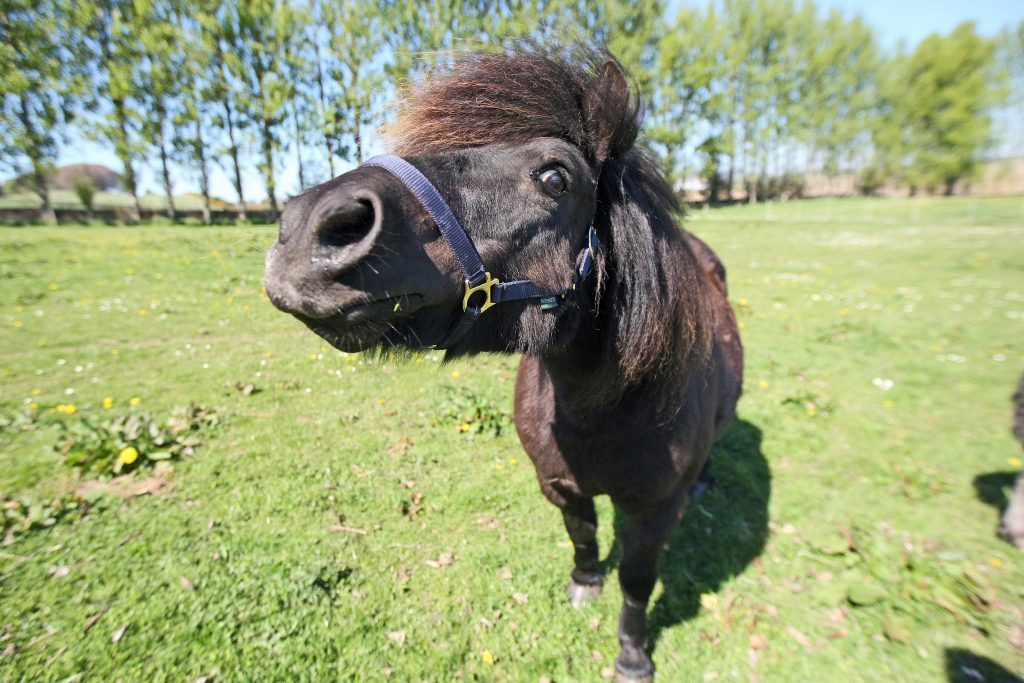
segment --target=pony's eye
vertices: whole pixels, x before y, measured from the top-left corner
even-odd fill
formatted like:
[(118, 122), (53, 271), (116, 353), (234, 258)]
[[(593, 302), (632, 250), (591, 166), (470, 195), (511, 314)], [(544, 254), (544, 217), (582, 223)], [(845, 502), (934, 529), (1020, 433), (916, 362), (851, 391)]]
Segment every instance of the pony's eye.
[(543, 171), (536, 177), (546, 193), (552, 196), (557, 196), (562, 194), (568, 189), (568, 183), (563, 171), (557, 168), (554, 168)]

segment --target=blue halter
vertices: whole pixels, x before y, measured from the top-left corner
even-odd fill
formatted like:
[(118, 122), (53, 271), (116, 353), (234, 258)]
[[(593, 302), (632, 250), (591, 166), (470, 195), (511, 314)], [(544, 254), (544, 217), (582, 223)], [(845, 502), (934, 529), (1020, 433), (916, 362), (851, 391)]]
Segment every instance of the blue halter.
[[(564, 302), (570, 300), (578, 284), (586, 278), (592, 269), (599, 242), (592, 223), (588, 232), (588, 242), (582, 253), (579, 266), (573, 273), (570, 287), (560, 293), (544, 293), (528, 280), (501, 282), (486, 271), (481, 258), (469, 236), (438, 191), (422, 173), (407, 161), (395, 155), (380, 155), (367, 160), (363, 165), (383, 168), (402, 182), (423, 206), (437, 225), (443, 237), (456, 256), (465, 275), (465, 290), (463, 298), (463, 314), (453, 327), (439, 348), (449, 348), (463, 338), (484, 311), (499, 303), (518, 300), (537, 300), (543, 311), (556, 309)], [(479, 301), (478, 305), (470, 305), (474, 297)]]

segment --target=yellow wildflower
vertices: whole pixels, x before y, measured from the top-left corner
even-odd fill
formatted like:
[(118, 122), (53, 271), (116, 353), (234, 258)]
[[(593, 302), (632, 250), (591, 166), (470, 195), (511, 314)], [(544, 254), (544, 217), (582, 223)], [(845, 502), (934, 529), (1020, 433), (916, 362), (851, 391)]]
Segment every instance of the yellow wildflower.
[(462, 433), (467, 432), (470, 428), (469, 424), (464, 422), (457, 426), (456, 430), (460, 433)]
[(808, 402), (805, 407), (807, 416), (815, 416), (817, 409), (815, 403)]
[(997, 568), (1001, 567), (1003, 563), (1001, 559), (997, 557), (992, 557), (990, 561), (993, 566)]
[(488, 650), (486, 650), (481, 653), (481, 660), (485, 663), (489, 665), (493, 665), (495, 661), (494, 655)]
[(454, 379), (458, 379), (461, 375), (460, 371), (457, 370), (453, 370), (451, 374), (452, 378)]
[(19, 320), (15, 320), (13, 324), (14, 328), (19, 328), (23, 327), (24, 323), (23, 322)]
[(136, 448), (129, 446), (124, 448), (120, 451), (118, 456), (121, 462), (126, 465), (130, 465), (138, 459), (139, 454)]
[(58, 404), (55, 409), (56, 411), (60, 413), (69, 415), (73, 414), (78, 410), (74, 404)]
[(1013, 467), (1017, 468), (1021, 467), (1022, 463), (1021, 459), (1014, 457), (1008, 459), (1009, 465)]
[(130, 398), (129, 403), (131, 406), (135, 406), (141, 403), (141, 398), (137, 396), (134, 396)]
[(113, 397), (104, 397), (102, 403), (103, 409), (108, 410), (113, 407)]
[(39, 406), (39, 404), (38, 403), (33, 401), (29, 405), (30, 410), (37, 410)]
[(761, 380), (758, 384), (759, 388), (763, 389), (767, 389), (769, 387), (769, 383), (765, 380)]
[(142, 316), (146, 316), (148, 313), (147, 309), (141, 308), (139, 309), (138, 310), (138, 315)]
[(50, 283), (48, 286), (48, 290), (52, 292), (52, 291), (56, 291), (59, 287), (56, 283)]
[(887, 409), (889, 409), (893, 408), (895, 404), (893, 400), (887, 400), (883, 402), (883, 407)]

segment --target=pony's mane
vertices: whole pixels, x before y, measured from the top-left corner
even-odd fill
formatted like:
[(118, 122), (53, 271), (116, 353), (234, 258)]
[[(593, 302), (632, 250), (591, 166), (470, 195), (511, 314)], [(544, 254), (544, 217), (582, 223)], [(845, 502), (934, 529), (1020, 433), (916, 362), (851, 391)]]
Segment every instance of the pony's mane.
[(437, 75), (410, 91), (400, 104), (398, 119), (384, 131), (395, 141), (397, 154), (420, 155), (497, 143), (521, 142), (540, 137), (559, 137), (580, 149), (598, 174), (596, 227), (605, 246), (597, 262), (599, 324), (607, 330), (605, 354), (613, 356), (615, 369), (623, 386), (637, 385), (658, 376), (682, 381), (682, 375), (709, 357), (713, 328), (704, 277), (673, 218), (680, 205), (654, 162), (634, 145), (640, 128), (640, 103), (620, 64), (605, 51), (571, 50), (556, 54), (532, 52), (467, 53), (458, 57), (447, 74)]
[(639, 129), (639, 104), (626, 87), (623, 91), (609, 92), (604, 79), (604, 67), (610, 63), (617, 65), (608, 53), (578, 48), (559, 55), (523, 51), (458, 53), (447, 73), (436, 73), (420, 85), (411, 87), (399, 102), (397, 120), (384, 128), (384, 133), (394, 140), (396, 154), (425, 154), (502, 142), (521, 142), (540, 137), (552, 137), (564, 139), (583, 151), (590, 162), (600, 165), (604, 158), (622, 156), (633, 146)]

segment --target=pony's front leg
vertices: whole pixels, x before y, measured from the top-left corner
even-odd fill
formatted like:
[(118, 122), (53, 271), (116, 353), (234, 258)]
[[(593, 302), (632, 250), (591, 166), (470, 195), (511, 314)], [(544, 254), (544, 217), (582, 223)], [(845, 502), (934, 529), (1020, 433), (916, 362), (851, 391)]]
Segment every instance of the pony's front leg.
[(574, 567), (566, 590), (571, 604), (577, 607), (600, 596), (604, 579), (604, 575), (600, 568), (598, 544), (596, 539), (597, 517), (592, 497), (565, 496), (565, 504), (559, 506), (563, 515), (565, 526), (574, 548)]
[(646, 612), (649, 599), (657, 580), (659, 555), (680, 520), (687, 498), (684, 491), (654, 508), (642, 513), (626, 514), (621, 540), (623, 552), (619, 567), (619, 580), (623, 595), (623, 604), (619, 626), (620, 652), (615, 663), (617, 683), (636, 683), (653, 681), (655, 667), (648, 651)]

